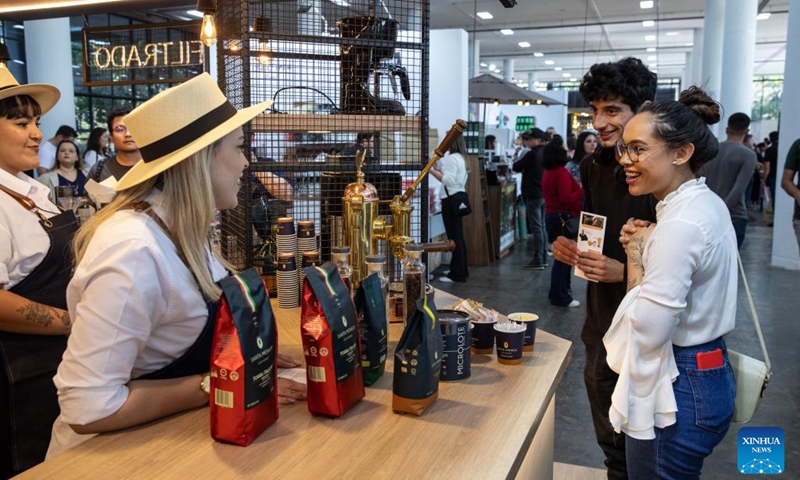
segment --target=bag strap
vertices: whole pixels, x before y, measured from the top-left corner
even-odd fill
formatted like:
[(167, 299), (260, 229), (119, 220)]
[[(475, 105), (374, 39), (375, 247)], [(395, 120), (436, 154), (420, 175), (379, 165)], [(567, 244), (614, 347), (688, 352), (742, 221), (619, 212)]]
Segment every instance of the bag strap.
[(8, 194), (24, 208), (30, 211), (38, 216), (42, 222), (43, 225), (50, 229), (53, 225), (52, 222), (46, 217), (45, 217), (40, 208), (36, 205), (35, 201), (28, 197), (10, 189), (0, 183), (0, 190)]
[(768, 377), (770, 377), (772, 373), (770, 360), (761, 329), (759, 320), (751, 294), (745, 273), (741, 258), (737, 252), (738, 263), (741, 276), (748, 300), (757, 335), (765, 361)]

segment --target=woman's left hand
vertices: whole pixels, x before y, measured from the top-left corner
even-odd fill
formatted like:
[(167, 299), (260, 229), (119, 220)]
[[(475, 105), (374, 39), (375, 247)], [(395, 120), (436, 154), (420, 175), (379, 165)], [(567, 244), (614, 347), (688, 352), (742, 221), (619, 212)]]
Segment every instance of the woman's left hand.
[(632, 221), (631, 220), (622, 228), (620, 241), (630, 260), (631, 255), (641, 258), (646, 244), (656, 225), (657, 224), (638, 220), (632, 222), (643, 222), (639, 225), (631, 225)]
[(650, 229), (646, 234), (644, 241), (648, 238), (650, 233), (653, 230), (649, 227), (656, 225), (646, 220), (634, 219), (632, 216), (623, 226), (620, 232), (619, 240), (623, 247), (627, 250), (627, 246), (633, 236), (642, 230)]
[(298, 361), (289, 356), (281, 354), (277, 354), (277, 366), (280, 368), (295, 368), (301, 366), (301, 362)]

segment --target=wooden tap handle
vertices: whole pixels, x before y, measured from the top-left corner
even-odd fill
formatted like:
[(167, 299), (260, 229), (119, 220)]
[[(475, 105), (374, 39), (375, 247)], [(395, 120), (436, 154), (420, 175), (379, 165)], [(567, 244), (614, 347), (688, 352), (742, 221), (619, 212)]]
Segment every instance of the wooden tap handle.
[(433, 252), (452, 252), (455, 248), (455, 244), (453, 240), (448, 239), (448, 240), (423, 244), (423, 250), (428, 253)]
[(447, 133), (434, 152), (439, 158), (443, 157), (457, 139), (457, 138), (463, 134), (467, 127), (467, 122), (461, 119), (457, 119), (455, 123)]

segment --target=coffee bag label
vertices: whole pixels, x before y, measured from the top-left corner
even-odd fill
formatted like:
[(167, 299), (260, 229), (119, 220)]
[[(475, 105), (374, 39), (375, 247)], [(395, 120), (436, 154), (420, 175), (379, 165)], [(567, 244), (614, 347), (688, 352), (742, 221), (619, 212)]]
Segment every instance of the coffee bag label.
[(364, 372), (364, 384), (368, 386), (373, 384), (384, 372), (388, 348), (387, 343), (387, 334), (388, 330), (383, 292), (381, 286), (380, 278), (376, 275), (370, 275), (362, 281), (357, 291), (355, 301), (358, 314), (361, 344), (361, 361)]

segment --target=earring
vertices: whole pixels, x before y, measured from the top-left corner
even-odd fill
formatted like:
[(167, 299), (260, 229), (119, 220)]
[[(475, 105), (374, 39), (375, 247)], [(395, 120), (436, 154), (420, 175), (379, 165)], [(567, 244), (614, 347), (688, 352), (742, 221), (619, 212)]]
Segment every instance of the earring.
[(678, 165), (679, 162), (676, 160), (672, 162), (672, 165)]

